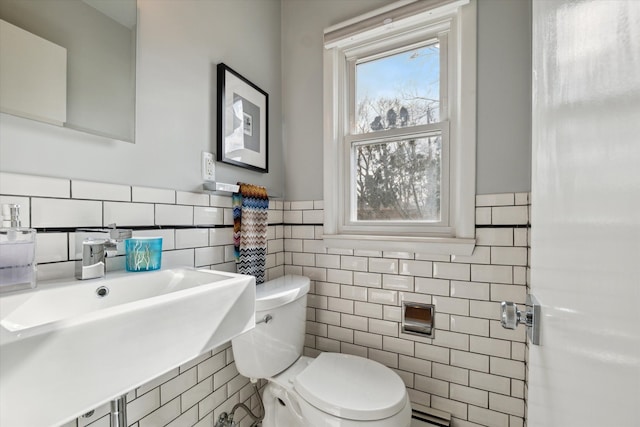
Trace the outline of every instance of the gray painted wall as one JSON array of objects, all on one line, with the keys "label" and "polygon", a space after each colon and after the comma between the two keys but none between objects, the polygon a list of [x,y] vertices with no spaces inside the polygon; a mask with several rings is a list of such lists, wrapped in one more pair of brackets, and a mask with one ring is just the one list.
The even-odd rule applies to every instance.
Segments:
[{"label": "gray painted wall", "polygon": [[[217,180],[224,182],[246,181],[265,184],[273,194],[292,200],[317,200],[323,198],[322,177],[322,32],[324,28],[386,4],[390,0],[291,0],[241,1],[227,0],[205,1],[196,0],[170,1],[139,0],[139,19],[136,145],[122,143],[5,115],[0,116],[0,167],[2,171],[171,188],[194,191],[200,189],[200,151],[215,151],[216,126],[215,113],[215,64],[223,61],[269,93],[269,174],[263,174],[217,163]],[[477,194],[530,191],[530,0],[480,0],[478,6],[478,141]]]},{"label": "gray painted wall", "polygon": [[282,0],[282,50],[283,100],[284,160],[286,167],[286,195],[288,200],[323,200],[323,32],[325,28],[393,2],[388,0]]},{"label": "gray painted wall", "polygon": [[264,184],[275,194],[282,195],[284,188],[283,156],[282,152],[280,0],[245,1],[227,0],[204,1],[198,0],[165,1],[138,0],[139,18],[136,144],[114,141],[3,114],[0,118],[0,171],[169,188],[192,191],[201,189],[200,158],[202,151],[216,152],[216,83],[215,64],[224,62],[269,93],[269,159],[270,173],[263,174],[228,165],[217,164],[217,179],[224,182],[244,181]]},{"label": "gray painted wall", "polygon": [[[478,0],[478,65],[477,194],[530,191],[530,140],[530,69],[530,0]],[[282,34],[283,110],[287,200],[323,199],[322,128],[322,31],[327,27],[392,2],[381,0],[323,0],[282,0]]]},{"label": "gray painted wall", "polygon": [[529,0],[480,0],[478,4],[478,24],[477,147],[477,194],[531,191],[531,4]]}]

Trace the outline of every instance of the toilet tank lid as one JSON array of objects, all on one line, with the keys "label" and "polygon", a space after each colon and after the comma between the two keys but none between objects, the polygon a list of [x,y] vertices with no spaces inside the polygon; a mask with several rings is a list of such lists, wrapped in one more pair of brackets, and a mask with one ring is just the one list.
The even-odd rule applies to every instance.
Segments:
[{"label": "toilet tank lid", "polygon": [[281,277],[268,281],[256,286],[256,311],[260,311],[269,310],[278,307],[296,300],[307,294],[310,286],[310,280],[308,277],[295,275],[286,275]]}]

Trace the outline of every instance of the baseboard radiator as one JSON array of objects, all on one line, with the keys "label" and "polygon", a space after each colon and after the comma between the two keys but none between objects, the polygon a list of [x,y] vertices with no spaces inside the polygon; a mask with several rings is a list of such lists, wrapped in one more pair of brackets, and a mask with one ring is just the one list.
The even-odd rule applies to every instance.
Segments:
[{"label": "baseboard radiator", "polygon": [[414,408],[419,405],[413,405],[414,407],[412,413],[412,422],[411,427],[451,427],[451,415],[445,412],[422,406]]}]

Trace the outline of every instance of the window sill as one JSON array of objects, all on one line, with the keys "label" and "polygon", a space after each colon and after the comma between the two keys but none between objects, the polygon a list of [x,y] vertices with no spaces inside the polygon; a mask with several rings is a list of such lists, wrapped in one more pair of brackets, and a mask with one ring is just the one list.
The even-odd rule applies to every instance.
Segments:
[{"label": "window sill", "polygon": [[474,250],[475,244],[475,239],[463,238],[456,238],[393,236],[359,235],[346,235],[342,234],[338,235],[324,235],[323,239],[325,246],[330,248],[351,249],[356,249],[409,252],[447,255],[470,256]]}]

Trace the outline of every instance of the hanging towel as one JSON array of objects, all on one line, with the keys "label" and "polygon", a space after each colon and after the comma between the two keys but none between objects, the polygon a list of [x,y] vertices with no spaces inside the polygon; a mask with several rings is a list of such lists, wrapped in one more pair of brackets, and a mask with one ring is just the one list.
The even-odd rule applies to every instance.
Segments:
[{"label": "hanging towel", "polygon": [[256,284],[264,283],[265,278],[265,271],[267,247],[268,210],[269,201],[266,188],[250,184],[238,183],[240,187],[239,193],[233,193],[232,198],[234,226],[234,250],[238,273],[256,276]]}]

